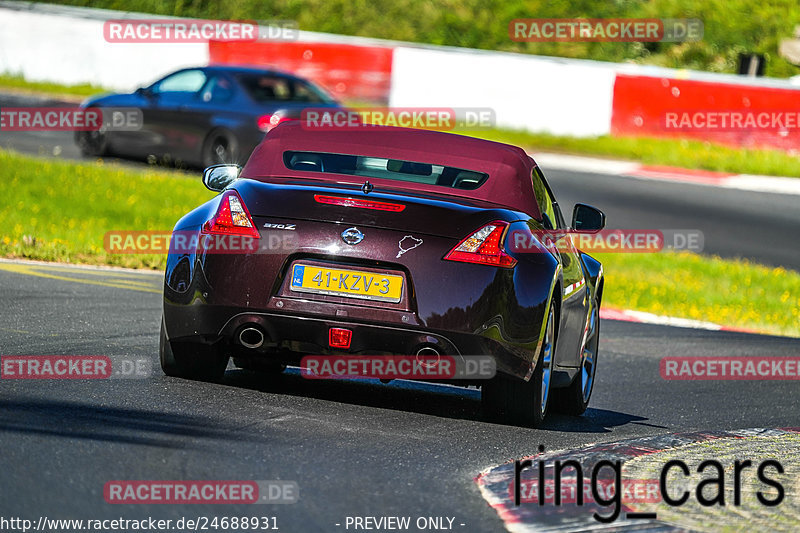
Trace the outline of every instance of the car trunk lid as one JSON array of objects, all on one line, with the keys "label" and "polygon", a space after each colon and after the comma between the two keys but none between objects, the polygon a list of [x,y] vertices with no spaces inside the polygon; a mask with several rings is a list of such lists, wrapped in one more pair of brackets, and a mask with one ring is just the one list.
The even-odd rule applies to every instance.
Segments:
[{"label": "car trunk lid", "polygon": [[380,189],[366,194],[354,185],[328,184],[311,181],[288,179],[279,183],[248,180],[238,180],[235,186],[253,216],[288,220],[323,222],[412,232],[418,234],[461,239],[485,222],[498,219],[510,221],[528,218],[524,214],[512,211],[492,203],[460,198],[452,195],[411,194],[407,191]]}]

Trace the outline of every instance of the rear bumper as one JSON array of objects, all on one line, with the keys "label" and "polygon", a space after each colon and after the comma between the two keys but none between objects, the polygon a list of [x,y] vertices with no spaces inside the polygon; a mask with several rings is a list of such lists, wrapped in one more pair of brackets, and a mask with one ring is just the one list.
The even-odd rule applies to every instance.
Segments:
[{"label": "rear bumper", "polygon": [[236,315],[229,320],[222,329],[222,336],[226,338],[234,338],[238,331],[245,326],[257,326],[264,331],[270,343],[291,351],[311,355],[341,354],[343,350],[331,349],[328,345],[328,334],[331,327],[346,328],[353,332],[351,347],[345,353],[363,354],[374,353],[398,355],[414,354],[424,346],[435,347],[441,354],[460,355],[461,352],[454,342],[444,335],[431,332],[381,325],[342,321],[332,321],[315,317],[304,317],[264,313],[245,312]]},{"label": "rear bumper", "polygon": [[[408,327],[353,320],[342,320],[316,316],[306,316],[249,309],[203,305],[181,306],[166,304],[164,310],[164,320],[169,341],[222,342],[229,346],[233,355],[277,358],[285,364],[297,364],[304,355],[367,354],[394,355],[414,355],[423,347],[434,347],[441,355],[493,355],[499,373],[521,377],[526,375],[529,365],[525,360],[507,350],[502,344],[483,335],[431,330],[426,328]],[[237,342],[238,334],[244,327],[256,327],[264,333],[265,339],[263,348],[256,350],[241,348]],[[347,328],[353,332],[350,350],[333,349],[328,344],[329,329],[333,327]]]}]

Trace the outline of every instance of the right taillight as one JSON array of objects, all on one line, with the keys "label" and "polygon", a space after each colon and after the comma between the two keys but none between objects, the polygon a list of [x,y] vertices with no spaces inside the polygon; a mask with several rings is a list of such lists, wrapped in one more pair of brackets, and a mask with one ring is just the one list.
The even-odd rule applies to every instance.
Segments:
[{"label": "right taillight", "polygon": [[485,225],[464,239],[445,256],[445,260],[482,264],[508,268],[516,266],[517,260],[507,254],[502,245],[502,240],[508,226],[508,222],[500,221],[495,221]]}]

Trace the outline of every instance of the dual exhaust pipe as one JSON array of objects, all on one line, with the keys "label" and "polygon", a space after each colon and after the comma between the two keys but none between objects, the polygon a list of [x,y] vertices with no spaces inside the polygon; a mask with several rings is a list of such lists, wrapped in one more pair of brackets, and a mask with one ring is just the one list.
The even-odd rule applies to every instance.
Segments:
[{"label": "dual exhaust pipe", "polygon": [[238,335],[238,340],[239,344],[248,349],[257,349],[263,346],[265,340],[265,336],[262,330],[255,327],[249,326],[241,329]]},{"label": "dual exhaust pipe", "polygon": [[432,368],[438,365],[440,360],[441,354],[437,349],[430,346],[423,346],[422,348],[418,349],[415,355],[416,361],[420,364],[425,366],[428,368]]},{"label": "dual exhaust pipe", "polygon": [[[424,346],[418,349],[415,354],[415,359],[417,363],[427,368],[434,368],[440,363],[441,354],[437,349],[430,346]],[[385,384],[391,383],[392,379],[381,379],[380,381]]]},{"label": "dual exhaust pipe", "polygon": [[[250,349],[258,349],[262,347],[265,341],[265,336],[263,332],[259,327],[247,326],[240,330],[237,337],[238,343],[244,347]],[[416,360],[422,364],[429,365],[434,365],[438,364],[441,354],[436,348],[429,346],[424,346],[415,352]],[[435,361],[431,360],[435,355]]]}]

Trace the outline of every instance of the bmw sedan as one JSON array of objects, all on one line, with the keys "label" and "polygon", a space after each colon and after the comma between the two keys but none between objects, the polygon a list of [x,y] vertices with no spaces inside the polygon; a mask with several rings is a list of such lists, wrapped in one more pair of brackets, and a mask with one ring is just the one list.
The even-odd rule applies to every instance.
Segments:
[{"label": "bmw sedan", "polygon": [[336,108],[340,105],[322,89],[307,80],[278,71],[241,67],[212,66],[182,69],[130,94],[113,94],[90,98],[81,105],[85,108],[133,108],[141,110],[142,124],[137,129],[114,130],[102,128],[98,131],[76,132],[75,140],[82,153],[87,156],[115,155],[124,157],[143,158],[156,162],[205,167],[223,163],[244,163],[267,131],[282,121],[299,117],[304,107]]}]

